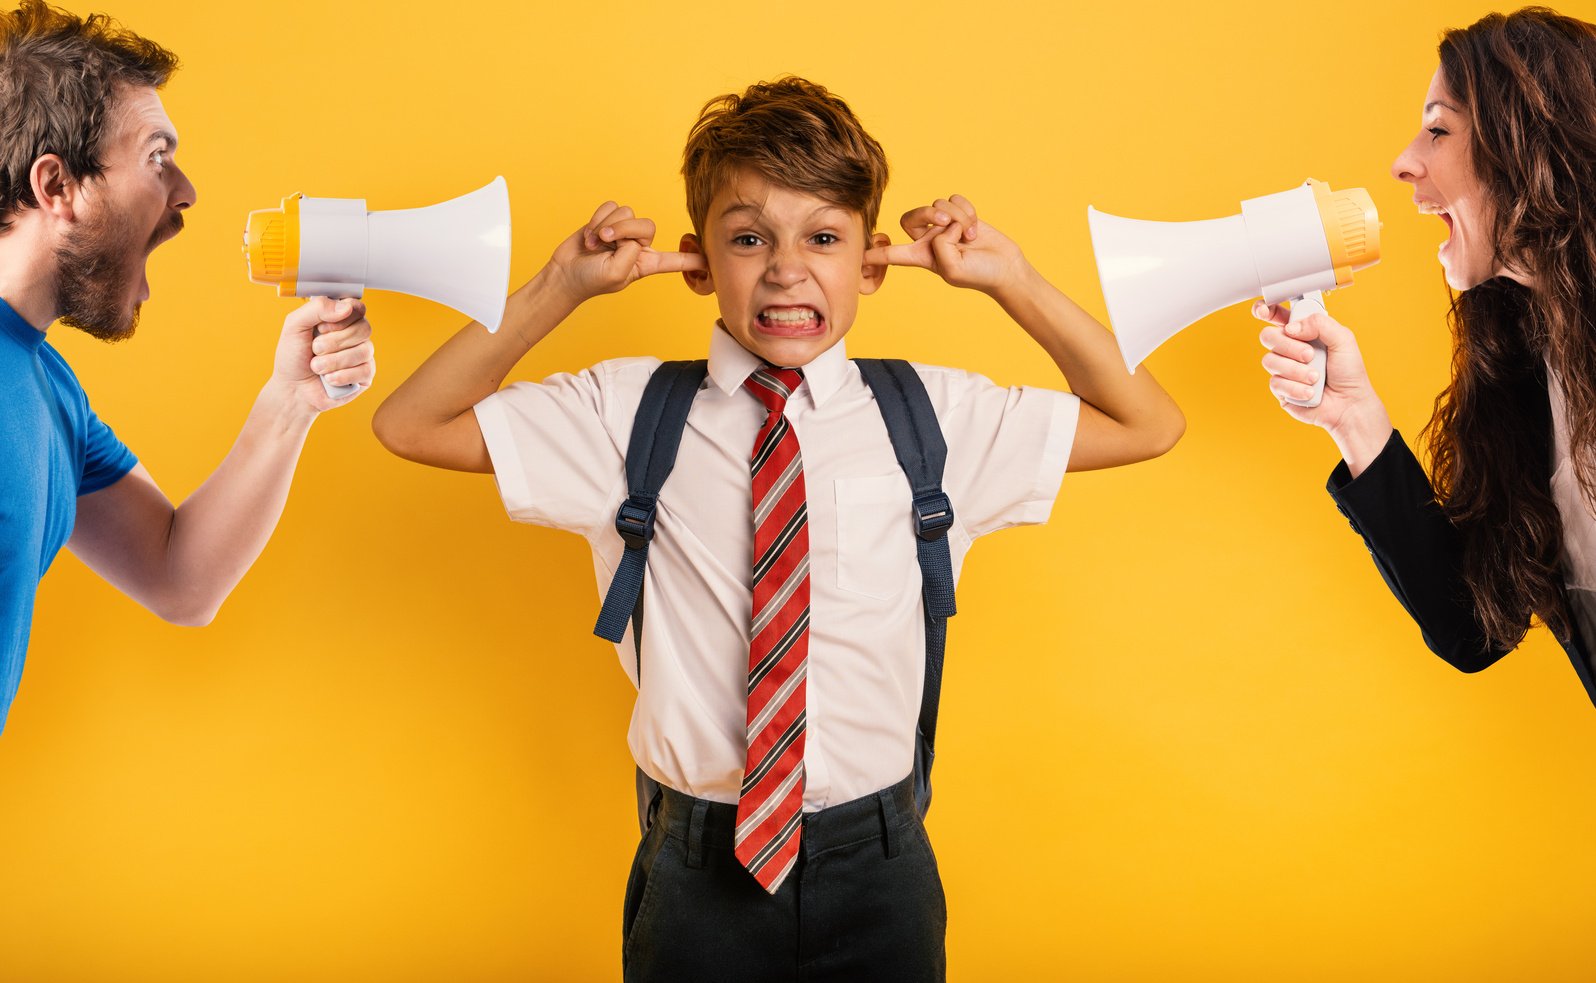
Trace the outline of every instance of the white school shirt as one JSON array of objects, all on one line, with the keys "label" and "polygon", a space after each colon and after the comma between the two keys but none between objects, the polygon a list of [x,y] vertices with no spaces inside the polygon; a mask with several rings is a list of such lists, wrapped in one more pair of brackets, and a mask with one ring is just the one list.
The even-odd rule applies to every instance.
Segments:
[{"label": "white school shirt", "polygon": [[[808,501],[811,566],[811,626],[808,660],[804,811],[815,811],[888,787],[910,773],[924,674],[924,627],[910,491],[871,393],[840,341],[804,368],[804,380],[784,408],[801,448]],[[692,796],[735,804],[744,770],[753,529],[749,459],[766,410],[742,384],[763,363],[717,325],[710,341],[707,378],[691,409],[674,470],[662,489],[645,578],[641,682],[629,727],[628,744],[639,767],[656,781]],[[635,412],[658,358],[623,358],[600,363],[587,370],[509,386],[474,407],[509,517],[583,534],[592,548],[599,595],[604,596],[625,548],[613,523],[627,492],[624,462]],[[957,518],[948,535],[955,578],[974,538],[1002,528],[1046,521],[1066,468],[1080,405],[1072,394],[1028,387],[1004,388],[962,370],[917,365],[949,447],[943,483]],[[638,683],[631,628],[616,649],[624,672]],[[597,618],[598,603],[574,617]]]}]

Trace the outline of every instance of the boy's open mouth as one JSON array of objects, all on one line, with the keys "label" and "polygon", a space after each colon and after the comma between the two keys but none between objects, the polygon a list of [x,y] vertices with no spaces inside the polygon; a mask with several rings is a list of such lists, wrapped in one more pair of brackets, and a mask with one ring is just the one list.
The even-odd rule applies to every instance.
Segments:
[{"label": "boy's open mouth", "polygon": [[762,331],[767,334],[790,337],[800,337],[823,333],[825,322],[824,316],[811,307],[803,306],[767,307],[757,315],[757,320]]}]

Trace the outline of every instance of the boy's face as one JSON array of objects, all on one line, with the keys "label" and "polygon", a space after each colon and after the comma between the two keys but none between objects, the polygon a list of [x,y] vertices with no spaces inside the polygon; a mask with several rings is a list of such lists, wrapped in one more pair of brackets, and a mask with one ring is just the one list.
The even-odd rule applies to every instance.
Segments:
[{"label": "boy's face", "polygon": [[810,194],[772,184],[757,174],[741,172],[712,199],[704,224],[703,241],[692,235],[683,236],[682,251],[705,253],[709,270],[684,274],[696,293],[717,295],[722,322],[729,333],[747,349],[777,367],[804,366],[840,340],[853,324],[860,295],[876,291],[886,268],[863,266],[863,255],[870,242],[859,214]]}]

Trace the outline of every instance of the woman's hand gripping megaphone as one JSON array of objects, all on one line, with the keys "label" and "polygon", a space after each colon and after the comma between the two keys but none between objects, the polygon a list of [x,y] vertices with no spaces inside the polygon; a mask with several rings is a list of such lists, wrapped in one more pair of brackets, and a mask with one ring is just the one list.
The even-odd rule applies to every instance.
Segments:
[{"label": "woman's hand gripping megaphone", "polygon": [[1369,381],[1353,331],[1331,318],[1320,301],[1311,294],[1293,303],[1291,308],[1257,302],[1251,310],[1254,316],[1269,323],[1260,333],[1260,341],[1269,352],[1262,359],[1263,368],[1270,374],[1270,390],[1279,400],[1283,409],[1297,420],[1320,426],[1334,434],[1348,418],[1361,414],[1371,403],[1380,404]]}]

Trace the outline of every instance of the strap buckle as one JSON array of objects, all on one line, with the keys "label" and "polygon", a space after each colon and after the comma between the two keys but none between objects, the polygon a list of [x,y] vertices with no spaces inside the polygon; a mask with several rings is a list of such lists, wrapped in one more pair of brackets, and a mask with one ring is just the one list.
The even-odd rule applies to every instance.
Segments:
[{"label": "strap buckle", "polygon": [[954,512],[949,497],[940,491],[914,499],[915,523],[916,537],[926,541],[933,541],[943,538],[954,522]]},{"label": "strap buckle", "polygon": [[646,548],[654,535],[656,504],[653,500],[630,496],[619,508],[616,519],[616,528],[628,549],[637,549]]}]

